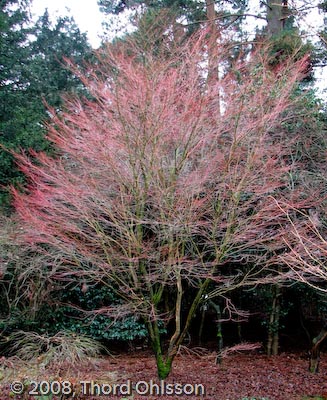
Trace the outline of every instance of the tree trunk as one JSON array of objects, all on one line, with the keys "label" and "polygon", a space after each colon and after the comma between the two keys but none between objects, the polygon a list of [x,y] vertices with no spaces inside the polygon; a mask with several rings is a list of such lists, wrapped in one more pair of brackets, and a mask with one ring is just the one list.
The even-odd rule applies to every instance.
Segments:
[{"label": "tree trunk", "polygon": [[216,16],[215,5],[214,0],[206,0],[207,20],[208,20],[209,30],[210,38],[209,36],[208,57],[208,86],[215,85],[218,80],[218,57],[217,42],[218,34],[216,24]]},{"label": "tree trunk", "polygon": [[309,368],[310,372],[315,373],[317,373],[319,368],[320,350],[320,346],[323,341],[327,336],[327,322],[320,332],[318,336],[315,337],[312,341],[313,347],[312,345],[311,352],[310,363]]},{"label": "tree trunk", "polygon": [[198,336],[198,342],[199,346],[202,346],[202,339],[204,324],[206,311],[207,309],[207,304],[205,303],[202,308],[201,317],[201,319]]},{"label": "tree trunk", "polygon": [[187,333],[192,320],[204,294],[205,293],[210,282],[209,278],[203,281],[199,288],[197,293],[191,305],[182,328],[181,319],[181,308],[183,291],[181,278],[180,274],[177,274],[177,289],[175,311],[175,331],[170,340],[167,352],[163,354],[161,345],[162,341],[157,319],[151,318],[145,321],[148,330],[153,351],[156,359],[158,378],[162,380],[167,378],[171,371],[173,362],[178,352],[179,348]]},{"label": "tree trunk", "polygon": [[222,325],[221,318],[221,310],[219,305],[218,305],[214,308],[216,308],[217,318],[217,348],[218,354],[216,360],[216,364],[221,364],[222,360],[221,351],[222,353],[223,345]]},{"label": "tree trunk", "polygon": [[237,325],[237,332],[238,340],[241,344],[243,342],[242,331],[242,327],[241,322],[238,322]]},{"label": "tree trunk", "polygon": [[221,364],[222,360],[221,354],[223,347],[222,322],[221,321],[222,318],[220,305],[215,304],[213,301],[209,301],[210,306],[216,311],[216,316],[217,338],[217,351],[216,364]]},{"label": "tree trunk", "polygon": [[176,20],[174,20],[173,25],[173,32],[174,42],[175,44],[180,45],[185,37],[185,33],[186,34],[184,25],[180,23]]},{"label": "tree trunk", "polygon": [[157,366],[157,370],[158,378],[162,380],[167,378],[171,371],[172,363],[175,355],[164,357],[162,351],[161,340],[161,336],[158,324],[156,320],[153,321],[147,321],[147,326],[149,334],[152,347],[155,357]]},{"label": "tree trunk", "polygon": [[[211,89],[215,87],[219,80],[219,68],[218,45],[219,31],[216,24],[216,18],[217,16],[215,8],[215,0],[206,0],[206,10],[209,29],[208,54],[208,71],[207,82],[209,94]],[[217,102],[216,115],[219,116],[220,114],[220,97],[218,94],[217,98]]]},{"label": "tree trunk", "polygon": [[277,284],[273,289],[273,295],[272,306],[270,314],[268,329],[267,353],[268,356],[274,355],[278,355],[279,341],[279,331],[280,309],[280,300],[281,292],[280,288]]},{"label": "tree trunk", "polygon": [[267,0],[267,15],[266,13],[267,20],[267,32],[269,37],[275,36],[281,34],[285,27],[286,20],[289,14],[288,9],[288,0]]},{"label": "tree trunk", "polygon": [[160,352],[159,354],[156,354],[156,360],[158,376],[159,380],[163,380],[167,378],[171,371],[171,370],[173,359],[170,357],[165,360]]}]

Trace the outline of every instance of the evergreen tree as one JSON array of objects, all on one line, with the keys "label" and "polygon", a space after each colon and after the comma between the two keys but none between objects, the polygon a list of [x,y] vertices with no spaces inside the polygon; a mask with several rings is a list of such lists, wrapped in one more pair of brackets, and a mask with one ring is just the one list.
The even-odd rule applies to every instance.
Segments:
[{"label": "evergreen tree", "polygon": [[[14,0],[1,2],[1,11],[0,22],[1,34],[0,77],[1,81],[0,96],[0,142],[2,146],[0,150],[0,184],[2,188],[0,194],[0,206],[5,207],[9,205],[8,185],[23,182],[23,177],[14,164],[13,158],[9,151],[18,148],[39,150],[49,150],[49,144],[44,137],[44,124],[50,117],[46,110],[45,102],[57,110],[61,108],[61,95],[68,91],[75,91],[81,89],[81,84],[66,67],[65,57],[71,59],[78,64],[91,52],[85,35],[81,33],[72,19],[66,18],[59,18],[53,26],[47,12],[38,20],[35,26],[31,26],[28,14],[28,2],[22,3]],[[11,5],[18,7],[16,11],[12,11]]]},{"label": "evergreen tree", "polygon": [[[0,2],[0,110],[0,143],[4,145],[13,143],[13,137],[19,125],[24,126],[24,116],[23,110],[25,101],[24,94],[28,85],[28,81],[26,67],[26,62],[28,55],[27,42],[29,31],[25,26],[28,21],[27,2],[20,3],[16,0],[5,0]],[[12,163],[11,159],[5,151],[0,149],[0,182],[5,185],[10,182],[10,172],[12,167]],[[20,6],[14,11],[14,6]]]},{"label": "evergreen tree", "polygon": [[[244,14],[248,4],[248,0],[233,0],[228,2],[211,0],[202,1],[194,0],[162,0],[158,1],[146,0],[117,0],[113,1],[109,0],[97,0],[101,11],[108,15],[118,15],[124,11],[135,9],[139,6],[142,8],[144,14],[151,13],[157,13],[163,10],[169,11],[175,18],[175,25],[181,25],[187,28],[188,33],[191,33],[198,29],[206,21],[210,18],[210,11],[213,7],[220,11],[215,14],[216,23],[223,27],[238,26],[243,19]],[[181,19],[183,19],[183,23],[180,24]]]}]

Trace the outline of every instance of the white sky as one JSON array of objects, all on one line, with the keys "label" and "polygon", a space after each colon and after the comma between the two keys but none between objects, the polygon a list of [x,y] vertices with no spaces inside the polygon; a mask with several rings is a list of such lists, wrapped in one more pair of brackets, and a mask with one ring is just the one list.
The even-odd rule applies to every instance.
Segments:
[{"label": "white sky", "polygon": [[72,16],[82,32],[86,32],[91,45],[95,48],[99,46],[100,42],[99,36],[102,32],[102,28],[101,24],[103,20],[104,16],[99,10],[97,3],[97,0],[32,0],[31,11],[34,16],[34,19],[43,14],[46,8],[48,9],[50,15],[54,17],[59,16],[71,15]]},{"label": "white sky", "polygon": [[[46,8],[48,8],[50,15],[55,18],[57,16],[72,15],[82,32],[86,32],[90,42],[93,47],[97,47],[100,43],[99,35],[103,34],[101,23],[105,17],[99,10],[97,3],[97,0],[32,0],[31,10],[34,15],[34,19],[43,14]],[[301,20],[302,28],[313,35],[317,34],[317,25],[321,26],[322,20],[322,15],[318,15],[317,10],[311,7],[310,18],[304,18]],[[259,7],[259,0],[250,0],[251,12],[254,14],[262,12]],[[289,2],[296,4],[300,8],[309,1],[307,0],[294,0]],[[262,21],[251,18],[249,25],[253,24],[258,24]],[[311,6],[315,5],[320,1],[316,0],[312,0],[310,3]]]},{"label": "white sky", "polygon": [[[54,17],[69,15],[73,16],[75,21],[78,25],[82,32],[86,32],[89,40],[93,48],[97,48],[101,41],[99,36],[103,33],[101,24],[105,17],[99,10],[96,0],[32,0],[31,9],[34,19],[43,14],[47,7],[50,15]],[[322,24],[323,16],[318,14],[317,9],[311,8],[309,15],[301,20],[300,25],[308,34],[308,38],[313,40]],[[324,68],[317,73],[317,86],[321,89],[326,87],[327,81],[326,68]],[[293,0],[291,3],[298,6],[301,10],[301,6],[309,4],[314,7],[319,1],[317,0]],[[253,14],[260,13],[259,0],[250,0],[251,7]],[[255,19],[251,23],[257,24],[259,21]],[[118,27],[116,33],[120,30],[118,22]],[[118,18],[117,16],[114,21],[117,22]]]}]

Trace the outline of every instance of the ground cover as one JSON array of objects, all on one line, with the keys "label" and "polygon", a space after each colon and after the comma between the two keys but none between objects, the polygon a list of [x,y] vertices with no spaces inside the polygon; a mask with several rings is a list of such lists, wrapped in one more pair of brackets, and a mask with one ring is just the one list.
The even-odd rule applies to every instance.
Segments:
[{"label": "ground cover", "polygon": [[[16,399],[31,400],[52,400],[72,398],[71,396],[37,395],[28,394],[33,388],[32,381],[43,382],[70,382],[76,394],[75,399],[99,400],[104,399],[161,400],[176,399],[251,400],[320,400],[327,399],[327,355],[321,357],[320,370],[319,374],[311,374],[308,370],[308,359],[302,354],[285,353],[275,357],[268,358],[262,354],[233,354],[226,357],[221,365],[215,365],[215,353],[206,353],[200,356],[196,354],[180,354],[177,358],[172,373],[166,381],[165,386],[156,386],[158,383],[154,359],[149,352],[135,352],[106,357],[94,360],[87,360],[83,365],[75,366],[64,364],[43,369],[40,361],[34,365],[19,363],[13,359],[2,358],[0,400]],[[9,382],[20,381],[25,383],[25,392],[17,396],[10,392]],[[200,383],[205,387],[205,395],[195,394],[189,394],[194,388],[200,389]],[[107,392],[116,390],[117,396]],[[43,394],[46,390],[47,384],[43,384]],[[52,387],[57,389],[58,384]],[[81,394],[84,387],[84,396]],[[174,392],[169,394],[169,389]],[[179,389],[183,393],[177,393]],[[101,396],[99,391],[103,390]],[[85,394],[88,389],[89,394]]]}]

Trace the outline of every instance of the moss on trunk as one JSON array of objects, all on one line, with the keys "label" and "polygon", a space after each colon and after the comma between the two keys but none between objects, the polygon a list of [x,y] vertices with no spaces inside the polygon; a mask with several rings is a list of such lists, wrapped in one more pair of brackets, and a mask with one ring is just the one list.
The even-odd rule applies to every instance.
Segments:
[{"label": "moss on trunk", "polygon": [[162,354],[156,354],[156,358],[157,368],[158,378],[161,380],[163,380],[167,378],[171,371],[173,359],[171,358],[164,360]]}]

